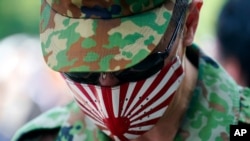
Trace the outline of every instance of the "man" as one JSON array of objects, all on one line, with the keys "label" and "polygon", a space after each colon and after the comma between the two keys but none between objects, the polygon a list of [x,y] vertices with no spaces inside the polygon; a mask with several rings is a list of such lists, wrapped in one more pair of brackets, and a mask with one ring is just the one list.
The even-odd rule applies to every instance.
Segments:
[{"label": "man", "polygon": [[240,85],[250,87],[250,78],[249,74],[250,70],[249,64],[250,38],[250,18],[248,18],[250,15],[250,0],[229,0],[224,6],[220,14],[218,19],[217,32],[219,42],[219,46],[220,60],[225,68],[229,73]]},{"label": "man", "polygon": [[239,107],[240,97],[246,92],[233,81],[216,62],[206,56],[192,43],[198,22],[199,12],[203,0],[166,0],[150,1],[146,0],[136,1],[83,1],[79,0],[71,1],[62,1],[42,0],[41,36],[42,46],[45,60],[52,69],[61,73],[68,85],[74,97],[76,102],[50,111],[23,127],[15,136],[13,140],[34,139],[43,140],[98,140],[103,141],[110,140],[155,141],[188,140],[192,141],[197,140],[229,140],[229,125],[243,121],[247,118],[243,113],[239,116],[243,107]]}]

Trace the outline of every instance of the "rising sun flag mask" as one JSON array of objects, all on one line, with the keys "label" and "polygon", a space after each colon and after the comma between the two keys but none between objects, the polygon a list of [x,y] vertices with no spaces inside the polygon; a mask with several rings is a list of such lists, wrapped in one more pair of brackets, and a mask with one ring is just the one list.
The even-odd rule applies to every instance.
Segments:
[{"label": "rising sun flag mask", "polygon": [[100,86],[80,83],[74,82],[64,77],[67,83],[71,90],[76,101],[81,109],[101,130],[116,141],[120,140],[124,141],[136,138],[148,131],[154,126],[164,113],[172,99],[184,76],[184,74],[179,57],[177,57],[171,61],[161,70],[152,76],[146,79],[135,82],[128,82],[117,86],[111,87]]}]

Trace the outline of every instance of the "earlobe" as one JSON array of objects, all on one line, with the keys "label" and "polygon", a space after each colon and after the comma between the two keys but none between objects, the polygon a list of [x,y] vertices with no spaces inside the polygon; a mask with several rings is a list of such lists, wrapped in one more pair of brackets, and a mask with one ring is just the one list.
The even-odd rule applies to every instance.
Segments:
[{"label": "earlobe", "polygon": [[193,0],[193,1],[190,6],[189,9],[188,13],[186,14],[188,14],[185,26],[186,26],[186,32],[184,36],[184,45],[187,46],[191,45],[194,39],[194,37],[197,27],[199,19],[200,10],[203,3],[203,0]]}]

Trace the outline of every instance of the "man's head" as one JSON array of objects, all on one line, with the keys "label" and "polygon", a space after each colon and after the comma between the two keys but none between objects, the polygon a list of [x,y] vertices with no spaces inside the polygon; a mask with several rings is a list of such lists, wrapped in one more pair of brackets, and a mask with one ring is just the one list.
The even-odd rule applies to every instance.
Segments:
[{"label": "man's head", "polygon": [[178,53],[178,50],[183,50],[192,43],[198,20],[199,10],[203,0],[155,0],[127,1],[88,1],[78,0],[72,1],[60,0],[56,1],[48,0],[43,0],[41,24],[41,37],[44,56],[47,63],[51,68],[62,73],[65,79],[73,93],[77,102],[85,114],[89,116],[94,122],[101,129],[108,135],[115,139],[125,140],[135,138],[150,130],[164,113],[181,83],[184,76],[181,60],[183,53]]},{"label": "man's head", "polygon": [[226,2],[218,18],[217,33],[220,45],[220,56],[222,60],[222,63],[229,72],[241,85],[250,86],[250,78],[249,74],[250,70],[249,62],[250,40],[250,7],[250,0],[231,0]]}]

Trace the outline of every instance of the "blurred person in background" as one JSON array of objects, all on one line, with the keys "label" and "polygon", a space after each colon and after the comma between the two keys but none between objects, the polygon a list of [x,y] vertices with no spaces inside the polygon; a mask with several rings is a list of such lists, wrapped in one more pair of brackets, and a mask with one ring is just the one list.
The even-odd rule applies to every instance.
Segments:
[{"label": "blurred person in background", "polygon": [[45,61],[50,68],[61,74],[75,99],[67,105],[54,108],[38,117],[21,128],[14,136],[12,140],[44,140],[91,141],[95,140],[102,141],[114,140],[119,141],[170,141],[175,140],[202,141],[229,140],[229,125],[248,121],[250,111],[245,101],[250,99],[248,90],[238,86],[218,63],[204,53],[193,41],[199,19],[199,13],[204,0],[175,0],[105,1],[95,0],[89,1],[85,0],[42,0],[41,7],[40,38]]},{"label": "blurred person in background", "polygon": [[0,138],[1,141],[9,141],[13,135],[15,131],[28,121],[29,121],[41,113],[46,111],[54,106],[63,104],[70,99],[70,96],[66,94],[68,89],[65,89],[64,83],[59,75],[50,70],[45,64],[43,60],[39,59],[42,55],[39,46],[40,46],[38,37],[33,37],[23,34],[16,34],[5,38],[0,41],[0,61],[1,65],[0,74]]},{"label": "blurred person in background", "polygon": [[222,9],[218,19],[217,32],[218,39],[219,59],[222,63],[222,64],[229,73],[240,85],[250,87],[250,30],[250,0],[228,0]]}]

